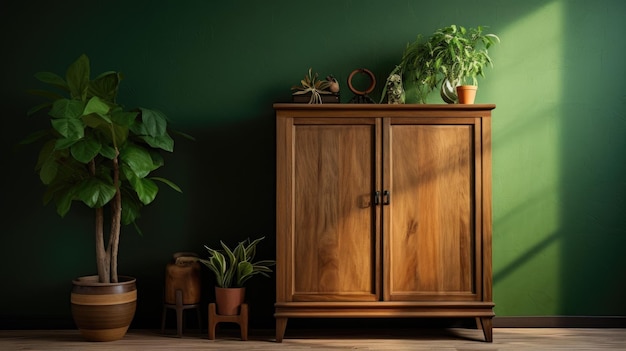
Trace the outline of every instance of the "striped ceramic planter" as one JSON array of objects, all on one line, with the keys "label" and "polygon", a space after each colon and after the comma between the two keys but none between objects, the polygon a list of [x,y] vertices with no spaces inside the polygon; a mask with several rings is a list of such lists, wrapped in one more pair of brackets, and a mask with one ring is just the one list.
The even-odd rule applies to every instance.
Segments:
[{"label": "striped ceramic planter", "polygon": [[136,280],[131,277],[119,276],[119,283],[98,283],[98,276],[85,276],[73,280],[73,287],[71,295],[71,307],[74,320],[83,337],[90,341],[112,341],[122,339],[126,333],[135,314],[137,297]]}]

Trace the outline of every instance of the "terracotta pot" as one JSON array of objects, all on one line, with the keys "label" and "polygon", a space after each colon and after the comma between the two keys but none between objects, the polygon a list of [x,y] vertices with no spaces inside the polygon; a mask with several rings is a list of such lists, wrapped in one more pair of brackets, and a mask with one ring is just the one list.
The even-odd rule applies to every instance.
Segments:
[{"label": "terracotta pot", "polygon": [[98,283],[98,276],[85,276],[73,280],[73,286],[71,294],[71,308],[74,321],[83,337],[89,341],[111,341],[118,340],[124,337],[133,319],[136,309],[137,294],[135,278],[123,276],[119,276],[120,283]]},{"label": "terracotta pot", "polygon": [[164,299],[166,304],[176,304],[176,291],[181,289],[182,295],[182,303],[185,305],[199,304],[201,299],[201,268],[200,264],[197,260],[198,255],[194,253],[182,252],[178,252],[173,255],[173,260],[166,265],[165,276],[165,295]]},{"label": "terracotta pot", "polygon": [[222,315],[238,315],[239,313],[241,304],[244,302],[245,294],[245,288],[225,288],[215,287],[216,302],[217,308],[217,314]]},{"label": "terracotta pot", "polygon": [[459,104],[472,104],[474,103],[478,87],[473,85],[461,85],[456,87]]}]

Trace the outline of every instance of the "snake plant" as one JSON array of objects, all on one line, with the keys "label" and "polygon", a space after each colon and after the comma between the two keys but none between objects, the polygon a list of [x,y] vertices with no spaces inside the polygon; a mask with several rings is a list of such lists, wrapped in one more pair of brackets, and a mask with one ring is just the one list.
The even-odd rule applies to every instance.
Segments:
[{"label": "snake plant", "polygon": [[259,275],[269,277],[268,273],[273,272],[269,267],[274,265],[276,261],[270,260],[266,260],[254,261],[257,245],[264,237],[251,241],[248,239],[240,242],[232,249],[220,240],[222,250],[214,249],[204,245],[209,254],[208,259],[198,260],[211,270],[215,274],[217,286],[223,288],[243,287],[246,282],[255,275]]}]

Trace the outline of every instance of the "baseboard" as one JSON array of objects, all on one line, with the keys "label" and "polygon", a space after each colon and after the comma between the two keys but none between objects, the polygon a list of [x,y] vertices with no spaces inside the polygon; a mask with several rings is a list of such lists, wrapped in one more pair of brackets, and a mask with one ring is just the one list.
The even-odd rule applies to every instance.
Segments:
[{"label": "baseboard", "polygon": [[496,316],[493,320],[493,327],[498,328],[626,328],[626,316]]}]

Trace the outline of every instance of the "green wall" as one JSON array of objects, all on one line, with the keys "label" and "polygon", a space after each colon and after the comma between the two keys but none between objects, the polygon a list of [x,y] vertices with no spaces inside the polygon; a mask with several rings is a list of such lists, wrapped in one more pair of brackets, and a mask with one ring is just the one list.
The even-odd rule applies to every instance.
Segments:
[{"label": "green wall", "polygon": [[[91,57],[93,73],[117,69],[125,75],[119,100],[129,106],[157,107],[169,115],[175,127],[197,137],[195,143],[178,139],[174,156],[167,159],[163,174],[183,187],[183,195],[163,189],[154,206],[145,211],[140,222],[144,237],[125,227],[120,250],[121,273],[138,277],[140,291],[135,327],[157,327],[160,321],[163,268],[174,251],[195,251],[204,255],[203,244],[216,245],[221,238],[232,244],[249,236],[268,236],[259,249],[266,259],[274,255],[275,136],[272,103],[290,101],[290,86],[298,84],[310,67],[321,75],[334,74],[343,86],[341,100],[346,103],[352,97],[345,80],[352,70],[363,67],[374,71],[380,84],[371,96],[378,101],[381,83],[399,59],[405,44],[451,23],[467,26],[488,25],[503,41],[491,51],[495,66],[480,83],[478,103],[496,103],[493,119],[494,295],[498,316],[626,316],[626,255],[622,254],[626,243],[626,183],[621,176],[625,171],[626,95],[618,89],[626,87],[626,44],[623,25],[626,3],[621,0],[567,1],[452,0],[444,2],[349,0],[310,2],[280,1],[119,1],[9,1],[4,3],[0,16],[2,88],[2,196],[0,320],[0,328],[73,327],[69,310],[70,279],[94,272],[91,211],[80,210],[61,220],[52,207],[41,206],[42,188],[34,171],[35,148],[15,149],[15,143],[43,122],[27,118],[24,112],[38,101],[24,91],[40,86],[32,74],[44,70],[62,73],[68,64],[84,52]],[[273,328],[274,279],[257,279],[251,283],[252,327]],[[429,102],[442,103],[435,94]]]}]

